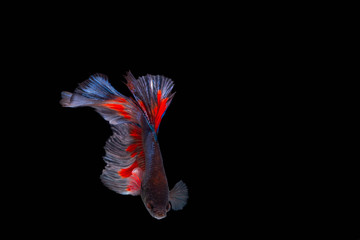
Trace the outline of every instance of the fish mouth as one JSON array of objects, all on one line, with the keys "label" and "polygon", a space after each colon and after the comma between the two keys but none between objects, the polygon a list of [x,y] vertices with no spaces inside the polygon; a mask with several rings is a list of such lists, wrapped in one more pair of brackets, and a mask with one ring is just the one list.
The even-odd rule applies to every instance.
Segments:
[{"label": "fish mouth", "polygon": [[152,215],[153,217],[159,220],[165,218],[166,217],[166,213],[162,212],[153,212]]}]

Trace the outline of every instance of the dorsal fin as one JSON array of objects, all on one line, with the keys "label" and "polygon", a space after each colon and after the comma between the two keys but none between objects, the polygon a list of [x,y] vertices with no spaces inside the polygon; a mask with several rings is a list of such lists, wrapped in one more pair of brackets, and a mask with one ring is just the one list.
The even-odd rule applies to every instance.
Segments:
[{"label": "dorsal fin", "polygon": [[134,96],[139,106],[142,110],[150,126],[157,134],[161,120],[166,110],[170,104],[175,93],[171,92],[174,85],[172,80],[163,76],[157,75],[148,75],[140,77],[137,80],[129,71],[125,77],[127,81],[127,85],[130,90]]}]

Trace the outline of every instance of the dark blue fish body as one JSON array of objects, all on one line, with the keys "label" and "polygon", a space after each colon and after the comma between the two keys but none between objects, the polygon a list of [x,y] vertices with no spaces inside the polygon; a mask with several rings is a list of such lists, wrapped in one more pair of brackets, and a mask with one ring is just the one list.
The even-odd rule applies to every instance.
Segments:
[{"label": "dark blue fish body", "polygon": [[169,189],[167,180],[165,172],[163,165],[163,161],[159,145],[157,141],[154,138],[153,134],[149,134],[148,139],[145,140],[145,144],[144,148],[146,153],[145,157],[146,159],[145,172],[143,180],[141,197],[146,204],[147,209],[153,209],[149,213],[155,212],[158,217],[166,216],[166,212],[170,209],[168,198],[169,200]]},{"label": "dark blue fish body", "polygon": [[101,176],[102,182],[111,190],[124,195],[140,195],[147,209],[152,216],[158,219],[164,218],[170,209],[179,210],[185,206],[188,196],[186,185],[180,180],[170,192],[169,189],[157,135],[161,120],[174,95],[171,91],[173,87],[173,81],[162,76],[147,75],[136,80],[130,72],[125,77],[129,88],[133,95],[134,99],[122,95],[113,88],[108,81],[106,76],[99,74],[94,75],[80,85],[73,93],[67,92],[62,92],[61,104],[66,107],[74,107],[89,106],[93,108],[108,121],[113,131],[113,135],[109,139],[105,146],[106,154],[104,158],[106,165]]}]

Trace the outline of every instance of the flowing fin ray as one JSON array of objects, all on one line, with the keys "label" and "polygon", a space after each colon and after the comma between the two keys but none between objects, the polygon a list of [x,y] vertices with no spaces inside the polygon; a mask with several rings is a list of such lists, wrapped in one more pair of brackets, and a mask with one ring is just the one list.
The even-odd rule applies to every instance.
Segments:
[{"label": "flowing fin ray", "polygon": [[[141,181],[141,174],[136,177],[133,176],[133,172],[137,174],[139,170],[134,172],[135,168],[139,168],[142,172],[145,168],[145,164],[144,153],[142,147],[142,131],[143,115],[141,110],[133,99],[126,97],[115,90],[108,81],[107,76],[100,74],[96,74],[89,77],[89,79],[79,84],[78,88],[75,89],[74,93],[66,92],[62,92],[62,98],[60,102],[63,107],[76,107],[89,106],[94,108],[105,120],[109,121],[113,134],[106,143],[105,148],[106,154],[103,158],[107,164],[100,178],[106,187],[120,194],[130,194],[135,195],[139,193],[134,186],[137,186]],[[137,180],[134,185],[134,179]],[[129,188],[130,185],[134,187]],[[134,167],[127,169],[132,166]]]},{"label": "flowing fin ray", "polygon": [[172,80],[163,76],[157,75],[147,75],[136,79],[129,71],[125,77],[127,81],[127,85],[130,90],[134,96],[139,106],[143,112],[146,117],[148,124],[157,134],[161,120],[170,104],[175,93],[171,92],[174,85]]}]

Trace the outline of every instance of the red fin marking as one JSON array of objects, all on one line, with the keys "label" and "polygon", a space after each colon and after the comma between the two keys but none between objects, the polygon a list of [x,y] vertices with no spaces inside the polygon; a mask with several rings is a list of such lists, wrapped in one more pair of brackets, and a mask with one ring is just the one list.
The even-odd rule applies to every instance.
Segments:
[{"label": "red fin marking", "polygon": [[129,184],[127,188],[127,191],[131,191],[129,192],[136,190],[137,190],[137,186],[140,186],[141,185],[141,181],[139,177],[135,174],[132,174],[131,177],[135,182],[135,184],[133,183],[134,184]]},{"label": "red fin marking", "polygon": [[160,104],[161,94],[162,94],[161,90],[158,90],[157,95],[157,100],[159,106]]},{"label": "red fin marking", "polygon": [[138,165],[137,161],[136,160],[130,167],[122,169],[118,172],[119,175],[124,178],[130,177],[132,174],[133,169],[139,166]]},{"label": "red fin marking", "polygon": [[127,101],[127,100],[121,97],[119,97],[117,98],[113,100],[117,102],[126,103]]},{"label": "red fin marking", "polygon": [[144,101],[138,100],[138,102],[143,111],[146,112],[146,108],[143,102]]},{"label": "red fin marking", "polygon": [[133,128],[132,128],[130,132],[130,136],[132,136],[135,141],[141,141],[142,136],[141,133],[141,129],[139,127],[135,127]]},{"label": "red fin marking", "polygon": [[161,99],[161,90],[158,90],[157,95],[157,105],[154,109],[154,115],[153,113],[154,118],[155,130],[157,131],[163,115],[167,107],[167,104],[168,98]]},{"label": "red fin marking", "polygon": [[118,98],[110,101],[115,102],[120,102],[118,103],[106,103],[102,105],[106,107],[107,107],[120,113],[123,117],[127,119],[131,119],[131,117],[127,111],[126,112],[124,105],[123,107],[122,103],[126,103],[127,101],[123,98],[118,97]]},{"label": "red fin marking", "polygon": [[136,143],[129,145],[126,150],[126,151],[131,152],[135,151],[135,149],[140,145]]},{"label": "red fin marking", "polygon": [[142,131],[140,127],[134,126],[130,129],[130,136],[133,138],[134,142],[127,147],[126,150],[126,151],[131,152],[131,156],[132,158],[138,155],[138,156],[136,159],[136,160],[141,168],[144,169],[142,162],[144,158],[142,139]]},{"label": "red fin marking", "polygon": [[126,190],[129,192],[131,193],[129,194],[135,195],[139,194],[139,193],[141,186],[141,180],[142,170],[138,168],[135,168],[132,172],[129,181],[129,183]]}]

